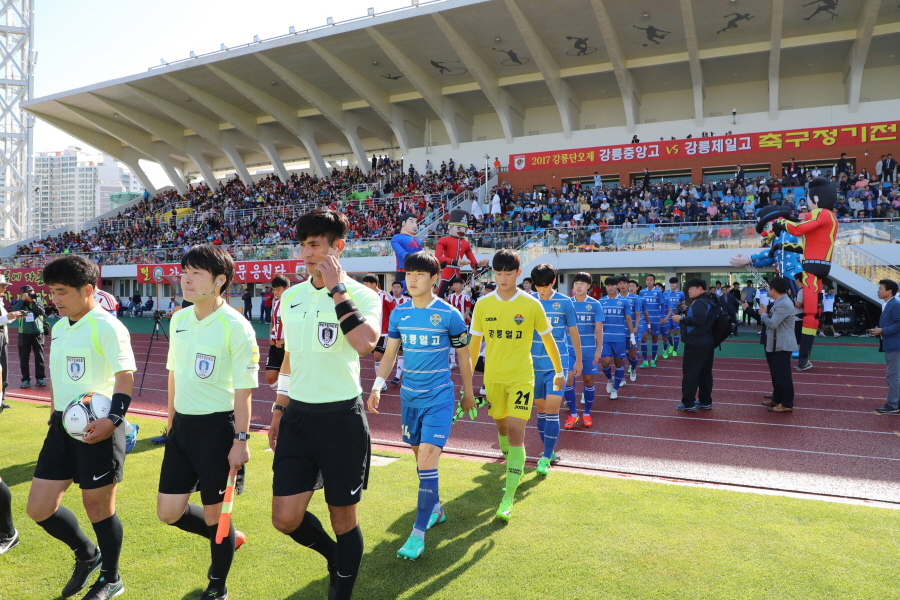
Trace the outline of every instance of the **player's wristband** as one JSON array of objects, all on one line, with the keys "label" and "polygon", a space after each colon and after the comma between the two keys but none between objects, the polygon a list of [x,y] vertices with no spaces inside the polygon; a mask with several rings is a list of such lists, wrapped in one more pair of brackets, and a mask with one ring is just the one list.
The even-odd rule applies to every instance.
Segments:
[{"label": "player's wristband", "polygon": [[560,372],[555,372],[554,376],[557,378],[562,377],[564,377],[565,373],[562,371],[558,371]]},{"label": "player's wristband", "polygon": [[355,311],[342,321],[340,323],[340,327],[344,335],[350,334],[348,333],[365,322],[366,318],[357,311]]},{"label": "player's wristband", "polygon": [[337,318],[340,319],[346,315],[357,311],[358,309],[352,299],[348,299],[341,302],[335,306],[335,310]]},{"label": "player's wristband", "polygon": [[278,376],[277,385],[277,394],[288,396],[288,391],[290,383],[290,374],[281,374],[281,372]]},{"label": "player's wristband", "polygon": [[385,379],[379,376],[377,376],[373,384],[372,390],[373,392],[377,391],[380,392],[385,384]]},{"label": "player's wristband", "polygon": [[111,399],[111,406],[109,412],[109,417],[117,417],[120,419],[116,424],[117,427],[123,421],[131,402],[131,396],[123,393],[114,393]]}]

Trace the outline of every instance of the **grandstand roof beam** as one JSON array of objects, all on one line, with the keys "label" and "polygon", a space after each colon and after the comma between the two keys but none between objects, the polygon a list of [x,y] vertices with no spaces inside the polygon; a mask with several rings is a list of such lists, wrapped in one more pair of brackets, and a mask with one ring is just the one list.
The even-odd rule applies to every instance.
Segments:
[{"label": "grandstand roof beam", "polygon": [[591,0],[594,12],[620,89],[624,107],[628,132],[633,134],[639,121],[639,110],[641,99],[641,95],[635,79],[629,69],[623,48],[608,13],[604,0]]},{"label": "grandstand roof beam", "polygon": [[498,78],[494,73],[457,31],[440,13],[432,13],[431,15],[469,71],[482,91],[487,97],[499,117],[506,141],[510,144],[515,137],[520,137],[524,135],[524,122],[525,110],[509,91],[500,87]]},{"label": "grandstand roof beam", "polygon": [[186,139],[186,151],[188,156],[198,169],[203,177],[206,183],[211,189],[216,185],[216,179],[212,169],[209,163],[203,155],[200,146],[200,141],[196,136],[192,136]]},{"label": "grandstand roof beam", "polygon": [[366,30],[375,42],[397,67],[410,83],[440,118],[444,125],[453,148],[458,148],[459,144],[472,141],[474,118],[470,111],[455,99],[444,95],[441,86],[381,33],[369,26]]},{"label": "grandstand roof beam", "polygon": [[777,119],[780,107],[779,103],[780,81],[780,68],[784,7],[784,0],[772,0],[772,17],[768,74],[769,114],[770,119]]},{"label": "grandstand roof beam", "polygon": [[175,165],[168,153],[159,147],[155,159],[160,165],[179,194],[184,194],[188,191],[188,187],[182,175],[184,168],[180,174],[176,169]]},{"label": "grandstand roof beam", "polygon": [[61,106],[95,126],[96,128],[130,146],[143,154],[151,160],[156,160],[154,145],[150,135],[142,131],[138,131],[116,120],[61,102],[57,102]]},{"label": "grandstand roof beam", "polygon": [[269,68],[295,91],[315,108],[332,123],[341,130],[347,140],[350,149],[360,168],[367,170],[366,165],[370,164],[360,139],[358,130],[360,126],[366,127],[360,121],[359,116],[343,110],[341,102],[311,83],[300,77],[270,58],[261,53],[256,53],[255,56]]},{"label": "grandstand roof beam", "polygon": [[379,116],[390,126],[403,154],[407,155],[410,148],[424,146],[424,121],[404,106],[392,103],[389,94],[381,90],[349,66],[343,61],[314,41],[309,41],[308,46],[316,52],[356,93],[360,95]]},{"label": "grandstand roof beam", "polygon": [[699,56],[699,45],[696,24],[693,11],[692,0],[680,0],[686,43],[688,51],[689,65],[691,74],[694,100],[694,118],[696,127],[702,127],[704,120],[704,87],[702,67]]},{"label": "grandstand roof beam", "polygon": [[184,131],[178,127],[154,118],[144,113],[112,100],[95,94],[90,95],[142,129],[164,141],[177,150],[182,151],[186,150]]},{"label": "grandstand roof beam", "polygon": [[856,38],[848,58],[846,71],[847,71],[846,89],[848,98],[849,112],[854,113],[859,111],[861,86],[865,64],[872,39],[882,0],[865,0],[856,31]]},{"label": "grandstand roof beam", "polygon": [[242,182],[247,183],[251,182],[252,178],[244,160],[237,148],[237,144],[240,140],[234,138],[238,137],[233,129],[222,133],[221,148],[231,162]]},{"label": "grandstand roof beam", "polygon": [[505,0],[506,5],[553,97],[560,113],[564,137],[571,138],[573,131],[580,129],[580,119],[581,103],[570,84],[562,78],[560,68],[542,41],[540,36],[525,16],[514,0]]}]

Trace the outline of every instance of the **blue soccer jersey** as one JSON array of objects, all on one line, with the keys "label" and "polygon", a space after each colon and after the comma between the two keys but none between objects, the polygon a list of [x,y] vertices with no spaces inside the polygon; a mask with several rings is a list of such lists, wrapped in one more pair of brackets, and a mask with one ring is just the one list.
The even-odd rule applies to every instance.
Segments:
[{"label": "blue soccer jersey", "polygon": [[595,324],[598,322],[604,322],[604,315],[602,307],[599,301],[587,295],[584,302],[579,302],[573,298],[572,302],[577,318],[577,322],[583,357],[593,357],[593,354],[596,350],[597,343],[595,331]]},{"label": "blue soccer jersey", "polygon": [[598,301],[602,307],[604,318],[604,340],[614,342],[625,342],[629,337],[630,333],[628,330],[626,317],[632,315],[632,306],[630,301],[626,297],[620,296],[613,298],[607,296],[602,298]]},{"label": "blue soccer jersey", "polygon": [[642,331],[646,324],[646,319],[644,315],[645,310],[644,305],[644,300],[641,296],[631,293],[626,296],[632,303],[633,312],[632,316],[633,324],[636,331]]},{"label": "blue soccer jersey", "polygon": [[652,289],[644,289],[640,290],[640,296],[643,300],[645,309],[649,316],[650,322],[658,324],[664,313],[663,312],[664,301],[663,292],[654,286]]},{"label": "blue soccer jersey", "polygon": [[[577,325],[577,319],[573,302],[570,298],[555,291],[549,300],[542,300],[536,292],[532,294],[542,305],[549,321],[552,326],[552,335],[556,342],[561,358],[568,356],[569,337],[568,328]],[[536,330],[533,334],[532,350],[533,368],[535,372],[555,371],[540,336]],[[564,368],[570,366],[564,364]]]},{"label": "blue soccer jersey", "polygon": [[449,367],[450,337],[466,333],[467,329],[461,314],[442,299],[435,298],[426,308],[417,308],[410,302],[398,306],[391,312],[387,336],[394,339],[401,339],[405,360],[401,391],[401,400],[404,405],[414,408],[423,408],[444,402],[453,396],[453,385]]},{"label": "blue soccer jersey", "polygon": [[664,311],[662,316],[666,316],[669,310],[672,310],[672,316],[676,315],[678,306],[685,301],[685,294],[679,290],[674,291],[668,290],[663,292],[664,300]]}]

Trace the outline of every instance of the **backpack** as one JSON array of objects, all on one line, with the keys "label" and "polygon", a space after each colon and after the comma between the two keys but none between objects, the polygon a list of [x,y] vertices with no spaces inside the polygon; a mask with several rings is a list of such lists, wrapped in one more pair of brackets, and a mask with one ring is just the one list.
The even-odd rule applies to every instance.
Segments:
[{"label": "backpack", "polygon": [[716,314],[712,326],[712,331],[714,342],[714,346],[718,346],[721,351],[721,344],[728,339],[732,332],[732,326],[730,317],[726,311],[724,311],[718,299],[710,300],[710,310]]}]

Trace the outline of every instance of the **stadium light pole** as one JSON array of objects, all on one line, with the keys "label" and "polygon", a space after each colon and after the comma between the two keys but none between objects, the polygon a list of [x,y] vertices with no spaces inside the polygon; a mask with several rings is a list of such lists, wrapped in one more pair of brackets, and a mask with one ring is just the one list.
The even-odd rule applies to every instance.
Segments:
[{"label": "stadium light pole", "polygon": [[483,188],[484,186],[484,191],[482,200],[487,207],[487,198],[486,198],[488,191],[487,186],[489,171],[488,173],[490,155],[486,151],[483,155],[485,160],[484,181]]}]

